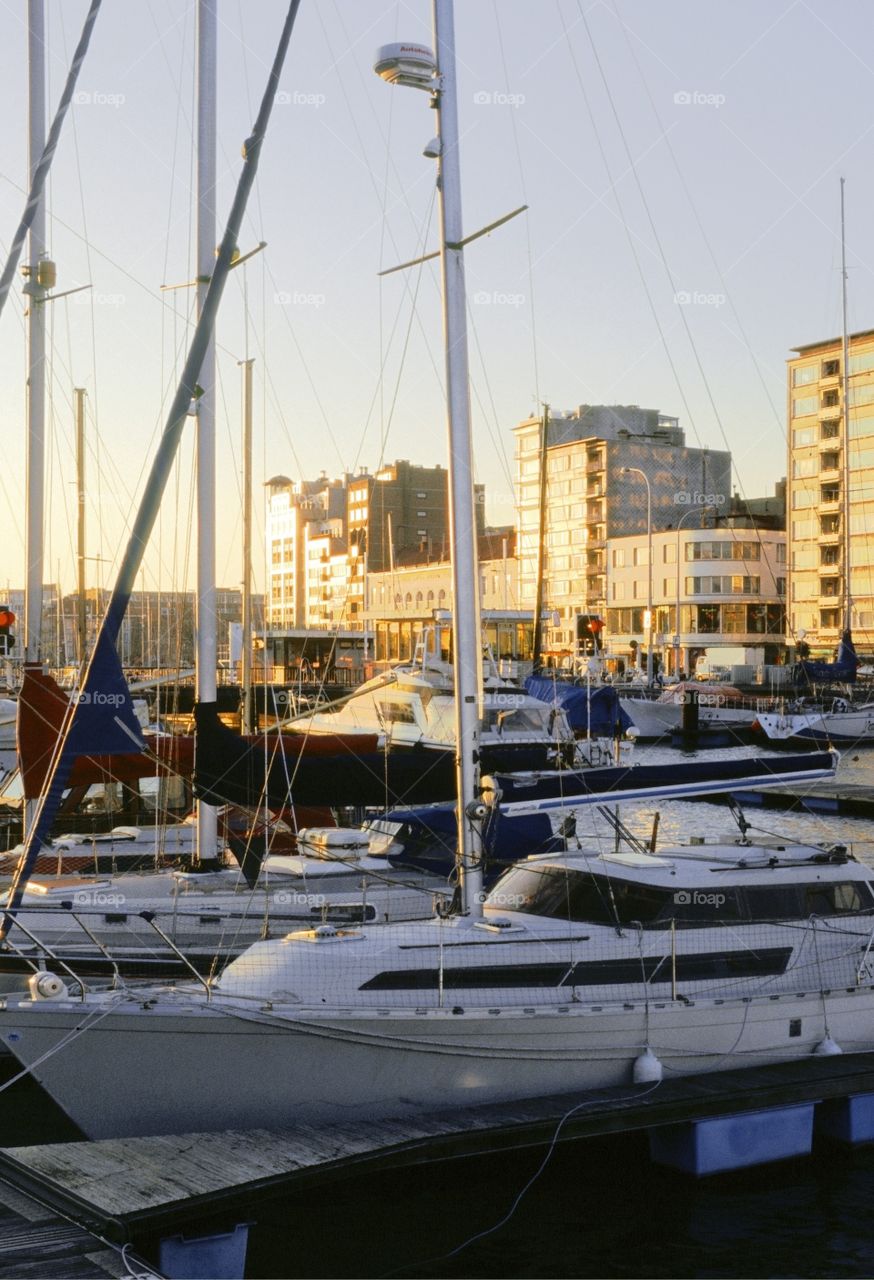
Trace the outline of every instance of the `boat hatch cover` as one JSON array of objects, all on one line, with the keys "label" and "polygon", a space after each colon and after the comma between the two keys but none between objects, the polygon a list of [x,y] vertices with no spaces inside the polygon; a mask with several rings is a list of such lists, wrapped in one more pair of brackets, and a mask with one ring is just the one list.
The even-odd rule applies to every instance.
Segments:
[{"label": "boat hatch cover", "polygon": [[323,944],[328,943],[339,943],[362,939],[364,935],[358,930],[345,930],[336,928],[331,925],[322,925],[312,929],[292,932],[284,936],[283,942],[307,942]]},{"label": "boat hatch cover", "polygon": [[607,853],[603,855],[603,861],[610,862],[623,866],[635,868],[670,868],[674,865],[671,860],[648,854],[644,854],[632,851],[620,851],[615,853]]}]

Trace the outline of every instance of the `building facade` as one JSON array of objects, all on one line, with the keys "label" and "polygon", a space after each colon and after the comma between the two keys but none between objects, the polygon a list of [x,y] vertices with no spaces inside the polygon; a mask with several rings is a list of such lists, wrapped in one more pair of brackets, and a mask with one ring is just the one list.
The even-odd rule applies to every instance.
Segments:
[{"label": "building facade", "polygon": [[[393,570],[369,575],[368,581],[368,622],[374,638],[374,657],[379,661],[406,660],[414,656],[422,636],[442,614],[441,645],[444,657],[449,658],[453,591],[451,565],[448,559],[428,562],[410,553]],[[509,527],[488,531],[480,536],[478,546],[483,637],[496,659],[531,660],[534,618],[529,610],[520,610],[518,602],[518,562],[515,552],[515,531]]]},{"label": "building facade", "polygon": [[607,549],[610,566],[605,636],[608,653],[624,662],[644,666],[649,636],[648,606],[651,599],[654,664],[665,673],[692,675],[700,658],[717,667],[778,665],[784,655],[786,580],[786,535],[783,529],[759,526],[753,518],[740,516],[706,522],[700,517],[674,530],[653,532],[651,567],[647,536],[633,535],[609,539]]},{"label": "building facade", "polygon": [[836,338],[796,348],[788,363],[788,428],[789,446],[788,493],[789,576],[788,635],[791,644],[806,644],[813,656],[824,657],[832,654],[845,623],[848,601],[857,650],[869,652],[874,648],[874,435],[874,329],[849,336],[848,400],[848,429],[844,407],[842,339]]},{"label": "building facade", "polygon": [[[646,534],[648,523],[648,492],[651,496],[651,526],[654,531],[675,528],[685,514],[697,508],[727,509],[730,501],[731,457],[727,452],[687,447],[678,420],[638,406],[583,406],[572,412],[550,412],[547,441],[543,582],[543,603],[552,621],[545,633],[546,653],[569,654],[575,644],[575,617],[584,614],[604,616],[608,607],[608,541],[637,533]],[[514,428],[519,547],[519,587],[521,604],[533,608],[535,602],[540,519],[542,419],[531,418]]]},{"label": "building facade", "polygon": [[[421,564],[445,562],[448,556],[449,522],[448,472],[440,466],[426,468],[401,459],[372,474],[363,468],[359,474],[330,479],[325,474],[317,481],[293,481],[281,474],[268,482],[267,538],[269,569],[269,625],[272,631],[291,633],[309,630],[365,630],[365,586],[369,575],[384,573],[414,557]],[[483,486],[477,486],[476,518],[480,534],[484,528]]]}]

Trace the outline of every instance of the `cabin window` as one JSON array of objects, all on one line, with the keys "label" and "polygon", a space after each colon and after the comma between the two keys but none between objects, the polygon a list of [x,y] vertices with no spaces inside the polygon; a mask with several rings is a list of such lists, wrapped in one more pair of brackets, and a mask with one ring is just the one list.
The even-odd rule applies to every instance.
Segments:
[{"label": "cabin window", "polygon": [[806,886],[805,897],[806,915],[823,915],[846,914],[872,908],[872,898],[870,885],[852,882],[844,882]]},{"label": "cabin window", "polygon": [[128,918],[127,913],[107,913],[104,918],[106,924],[126,923]]},{"label": "cabin window", "polygon": [[416,719],[412,706],[404,702],[385,700],[380,705],[380,711],[383,717],[387,722],[416,724]]},{"label": "cabin window", "polygon": [[[639,984],[644,977],[648,984],[666,984],[676,980],[684,983],[700,981],[707,982],[784,974],[792,953],[791,946],[681,955],[674,960],[668,955],[594,961],[507,965],[484,965],[444,968],[441,979],[444,990],[455,989],[592,987]],[[438,990],[441,984],[440,970],[436,968],[381,971],[358,988],[363,991],[413,990]]]}]

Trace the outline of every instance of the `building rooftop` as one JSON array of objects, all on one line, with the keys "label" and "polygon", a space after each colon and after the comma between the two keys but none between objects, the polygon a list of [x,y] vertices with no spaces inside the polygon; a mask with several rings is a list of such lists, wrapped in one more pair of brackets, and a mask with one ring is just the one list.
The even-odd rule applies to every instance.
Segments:
[{"label": "building rooftop", "polygon": [[[790,349],[797,355],[803,355],[822,348],[831,348],[842,341],[842,335],[825,340],[821,340],[796,347]],[[874,329],[854,332],[848,335],[849,341],[867,338],[874,338]]]}]

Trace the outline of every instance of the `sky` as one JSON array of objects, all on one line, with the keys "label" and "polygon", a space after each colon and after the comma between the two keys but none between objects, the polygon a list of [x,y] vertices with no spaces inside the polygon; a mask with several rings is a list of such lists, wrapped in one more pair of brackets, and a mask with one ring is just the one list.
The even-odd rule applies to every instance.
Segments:
[{"label": "sky", "polygon": [[[761,497],[785,474],[785,361],[794,346],[839,334],[841,323],[839,177],[846,179],[850,328],[872,328],[871,206],[874,189],[874,13],[864,0],[738,0],[721,5],[678,0],[455,0],[464,223],[467,235],[523,204],[528,210],[466,251],[475,465],[492,524],[512,523],[512,427],[547,403],[560,410],[588,403],[640,404],[679,417],[689,444],[732,450],[738,491]],[[268,249],[232,275],[218,323],[218,582],[233,587],[241,580],[241,359],[254,356],[257,579],[263,585],[263,482],[272,475],[336,475],[400,457],[431,466],[447,458],[439,274],[436,263],[381,278],[379,271],[438,247],[434,162],[421,154],[436,129],[426,94],[387,86],[371,72],[377,46],[398,39],[431,42],[428,0],[303,0],[240,245],[243,252],[264,240]],[[54,166],[48,195],[50,251],[59,268],[57,289],[92,288],[50,305],[46,579],[74,587],[73,387],[88,390],[86,503],[90,585],[110,585],[191,333],[193,290],[161,291],[194,277],[193,141],[195,0],[105,0]],[[224,221],[285,13],[286,0],[219,0],[219,225]],[[21,586],[24,575],[25,381],[24,305],[17,290],[0,319],[0,397],[4,463],[0,470],[0,585]],[[0,7],[4,73],[0,83],[0,251],[4,256],[22,211],[26,178],[26,4],[7,0]],[[194,587],[193,430],[188,430],[140,582],[147,588]],[[86,0],[46,0],[51,116],[87,9]]]}]

